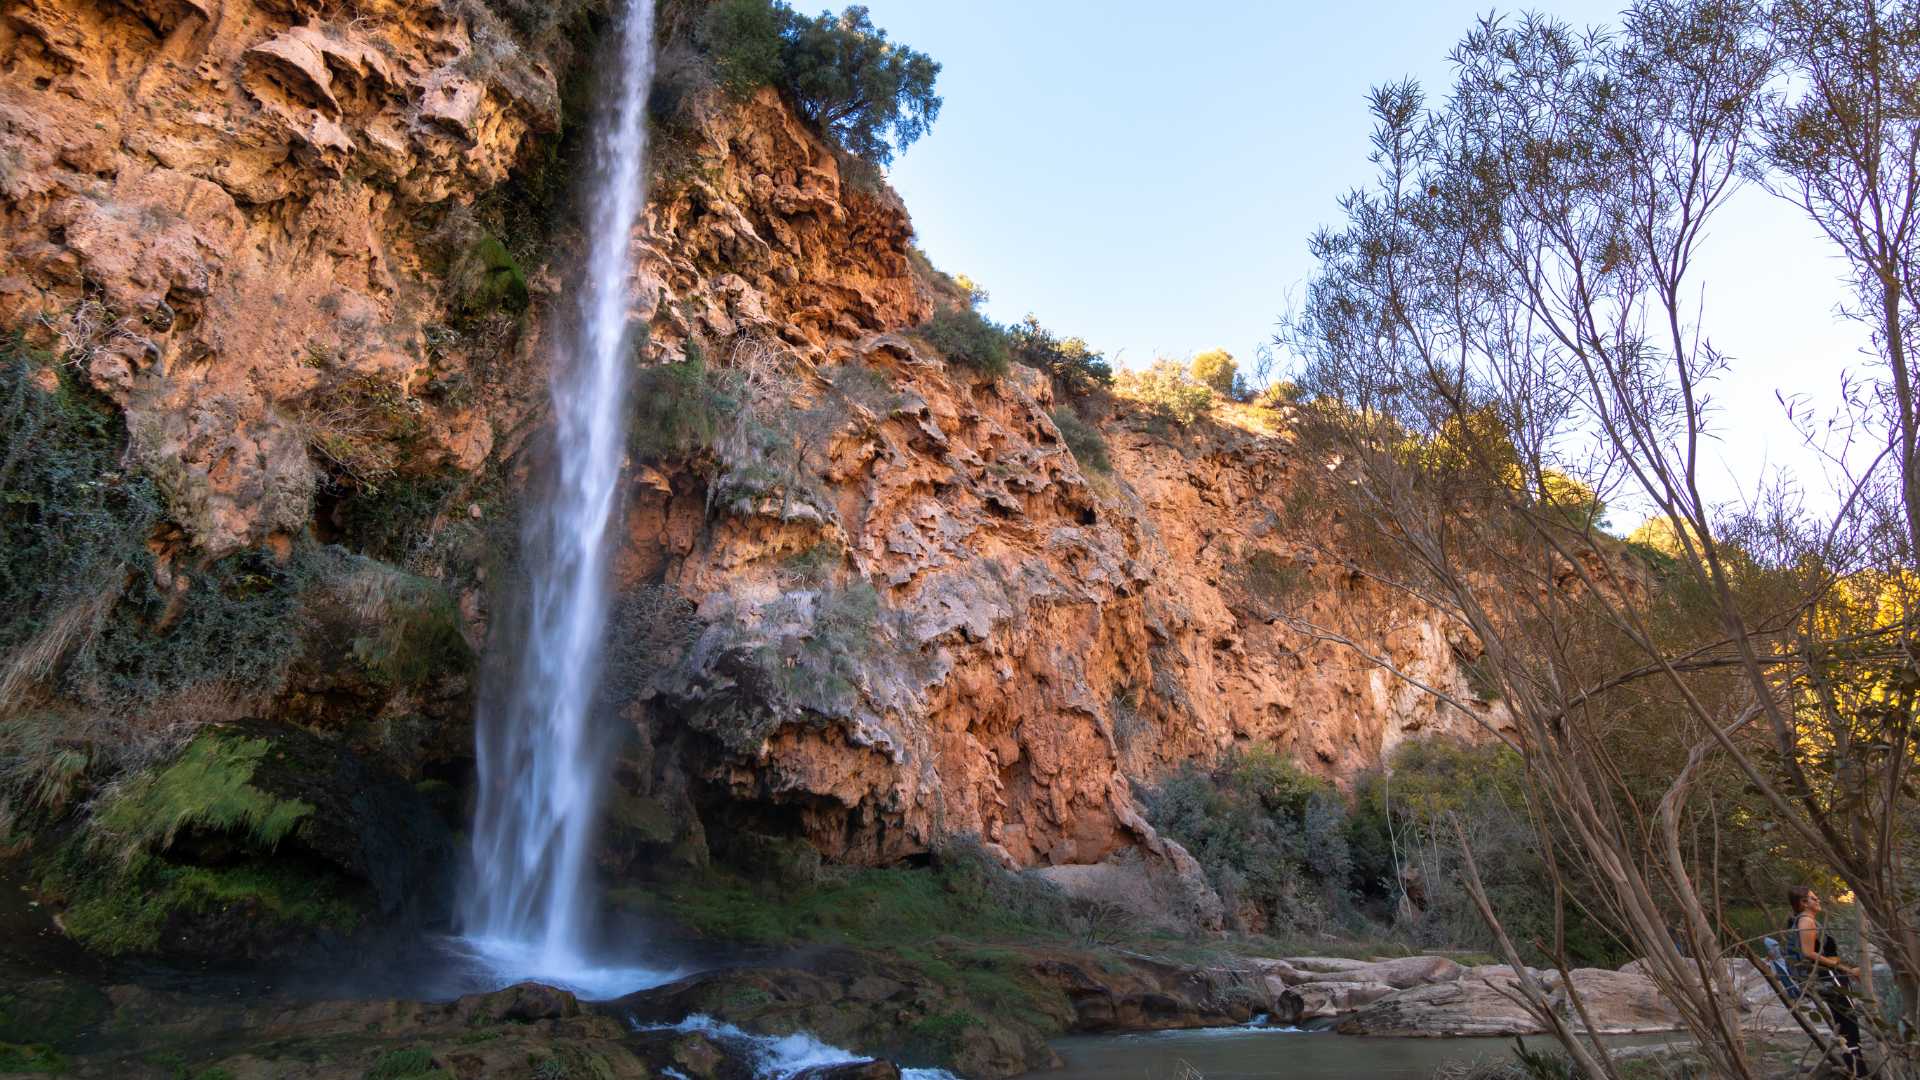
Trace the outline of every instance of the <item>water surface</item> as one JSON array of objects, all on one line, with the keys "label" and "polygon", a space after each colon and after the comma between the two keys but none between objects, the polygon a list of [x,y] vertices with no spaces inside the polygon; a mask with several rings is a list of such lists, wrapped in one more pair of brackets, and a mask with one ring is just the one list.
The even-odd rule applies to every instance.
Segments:
[{"label": "water surface", "polygon": [[[1337,1080],[1372,1077],[1381,1080],[1427,1080],[1444,1064],[1481,1060],[1511,1061],[1514,1039],[1472,1038],[1449,1039],[1364,1038],[1286,1028],[1240,1027],[1125,1035],[1067,1037],[1053,1044],[1066,1066],[1058,1071],[1029,1074],[1032,1080],[1188,1080],[1198,1074],[1208,1080]],[[1677,1035],[1610,1037],[1612,1045],[1661,1045],[1681,1038]],[[1530,1048],[1552,1047],[1551,1039],[1530,1036],[1526,1041]]]}]

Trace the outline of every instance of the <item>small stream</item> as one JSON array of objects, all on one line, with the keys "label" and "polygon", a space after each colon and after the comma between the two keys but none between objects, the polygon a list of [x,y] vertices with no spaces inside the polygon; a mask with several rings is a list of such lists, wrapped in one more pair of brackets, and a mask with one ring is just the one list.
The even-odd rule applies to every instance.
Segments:
[{"label": "small stream", "polygon": [[[1032,1073],[1025,1080],[1197,1080],[1196,1076],[1211,1080],[1351,1080],[1365,1077],[1380,1080],[1428,1080],[1444,1064],[1482,1060],[1512,1061],[1512,1038],[1365,1038],[1287,1028],[1237,1027],[1135,1034],[1067,1037],[1052,1044],[1065,1064],[1062,1070]],[[1608,1041],[1617,1046],[1663,1045],[1683,1038],[1677,1035],[1622,1036]],[[1551,1048],[1552,1039],[1531,1036],[1525,1041],[1530,1048]]]}]

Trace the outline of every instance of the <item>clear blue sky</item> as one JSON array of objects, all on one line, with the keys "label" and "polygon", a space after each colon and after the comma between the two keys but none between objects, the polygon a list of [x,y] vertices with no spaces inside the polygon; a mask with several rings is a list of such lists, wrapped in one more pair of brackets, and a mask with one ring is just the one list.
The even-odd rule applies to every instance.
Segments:
[{"label": "clear blue sky", "polygon": [[[1412,74],[1439,96],[1449,84],[1448,51],[1488,6],[1459,0],[1341,4],[1208,0],[1178,4],[1122,0],[867,0],[876,24],[943,63],[941,119],[895,164],[890,177],[910,208],[922,245],[941,269],[970,275],[991,293],[988,313],[1005,322],[1033,311],[1048,328],[1085,338],[1129,366],[1221,345],[1244,359],[1265,340],[1312,270],[1305,241],[1315,227],[1336,220],[1338,195],[1369,178],[1366,96],[1371,85]],[[1841,293],[1827,249],[1792,207],[1755,191],[1740,198],[1719,221],[1703,267],[1710,337],[1739,360],[1740,377],[1719,389],[1723,423],[1719,493],[1732,499],[1771,466],[1818,467],[1796,448],[1772,393],[1778,386],[1830,400],[1843,366],[1859,366],[1860,332],[1832,315]],[[1619,4],[1602,0],[1556,0],[1535,7],[1579,25],[1611,22]]]}]

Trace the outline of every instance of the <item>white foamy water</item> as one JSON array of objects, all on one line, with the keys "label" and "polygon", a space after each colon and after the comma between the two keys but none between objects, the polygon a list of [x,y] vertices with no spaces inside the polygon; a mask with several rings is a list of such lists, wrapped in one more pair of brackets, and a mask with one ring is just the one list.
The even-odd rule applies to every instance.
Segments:
[{"label": "white foamy water", "polygon": [[[632,1025],[636,1031],[671,1031],[701,1034],[747,1058],[757,1080],[789,1080],[807,1070],[827,1066],[867,1063],[875,1059],[832,1046],[804,1032],[783,1036],[764,1036],[751,1034],[735,1026],[702,1014],[695,1014],[674,1025]],[[902,1076],[908,1080],[959,1080],[945,1069],[902,1069]]]},{"label": "white foamy water", "polygon": [[582,194],[586,211],[585,249],[572,317],[560,332],[549,379],[553,411],[554,455],[549,486],[534,492],[521,535],[530,577],[522,634],[505,636],[520,651],[505,667],[505,683],[484,693],[476,720],[479,790],[459,926],[476,955],[496,958],[503,980],[533,979],[578,988],[599,969],[587,960],[592,914],[589,859],[610,743],[592,721],[607,620],[608,533],[618,506],[618,481],[624,455],[624,411],[629,340],[630,237],[645,199],[646,147],[645,101],[652,70],[652,0],[628,0],[621,12],[591,142],[590,176]]}]

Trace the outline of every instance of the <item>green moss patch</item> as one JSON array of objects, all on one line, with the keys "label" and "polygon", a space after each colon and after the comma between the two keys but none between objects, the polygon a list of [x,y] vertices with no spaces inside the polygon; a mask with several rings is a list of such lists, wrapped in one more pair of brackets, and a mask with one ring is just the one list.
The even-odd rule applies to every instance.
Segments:
[{"label": "green moss patch", "polygon": [[183,829],[195,828],[242,833],[262,848],[272,849],[315,809],[310,803],[275,798],[250,785],[254,771],[269,747],[265,739],[228,737],[211,731],[198,736],[174,762],[156,775],[139,777],[128,784],[97,816],[93,825],[99,834],[118,840],[127,851],[166,849]]},{"label": "green moss patch", "polygon": [[286,928],[323,927],[345,931],[356,926],[360,912],[331,875],[273,863],[217,868],[176,865],[157,858],[139,858],[132,869],[108,880],[88,880],[67,910],[62,921],[69,935],[90,949],[111,955],[159,952],[166,929],[175,918],[232,912],[251,934]]},{"label": "green moss patch", "polygon": [[[270,741],[212,729],[201,734],[167,767],[131,780],[98,811],[87,833],[70,842],[52,861],[41,884],[68,902],[62,923],[73,938],[90,949],[112,955],[157,952],[173,929],[185,934],[188,920],[199,935],[240,946],[282,929],[311,927],[352,928],[359,914],[341,877],[300,859],[273,858],[274,849],[315,812],[312,803],[275,796],[253,785],[254,772],[270,752]],[[174,862],[167,853],[188,833],[218,858],[218,866]]]},{"label": "green moss patch", "polygon": [[518,262],[504,244],[491,233],[484,233],[474,245],[469,255],[478,270],[478,280],[468,298],[467,309],[477,312],[497,310],[522,311],[528,306],[530,296],[525,276]]},{"label": "green moss patch", "polygon": [[64,1057],[49,1047],[41,1044],[21,1044],[0,1042],[0,1073],[49,1074],[60,1074],[67,1072],[68,1064]]},{"label": "green moss patch", "polygon": [[436,1066],[431,1050],[423,1048],[409,1048],[385,1053],[365,1075],[366,1080],[450,1080],[450,1074]]}]

